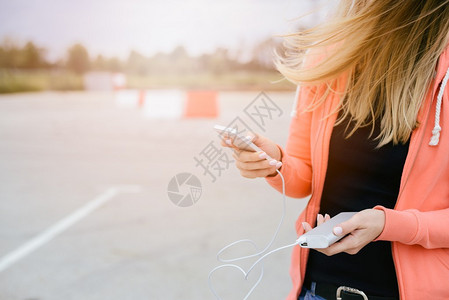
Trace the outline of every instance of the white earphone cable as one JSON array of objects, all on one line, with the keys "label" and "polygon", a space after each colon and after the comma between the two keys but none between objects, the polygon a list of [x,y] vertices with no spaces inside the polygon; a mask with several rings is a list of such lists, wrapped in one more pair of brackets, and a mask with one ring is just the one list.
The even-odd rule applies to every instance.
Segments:
[{"label": "white earphone cable", "polygon": [[254,254],[249,255],[241,257],[230,259],[224,259],[219,256],[229,248],[235,245],[240,243],[247,242],[252,244],[256,246],[252,240],[248,239],[244,239],[236,241],[222,248],[217,254],[217,260],[221,262],[226,263],[242,260],[258,256],[266,252],[271,246],[274,242],[279,232],[284,220],[286,212],[286,203],[285,188],[285,184],[284,179],[281,173],[277,170],[276,170],[281,177],[282,183],[283,204],[283,208],[282,215],[275,231],[270,241],[264,249]]},{"label": "white earphone cable", "polygon": [[[296,240],[294,243],[280,247],[265,253],[273,244],[277,237],[284,220],[286,213],[286,204],[285,185],[285,181],[283,176],[279,170],[276,170],[279,175],[280,175],[282,182],[283,209],[281,218],[275,231],[271,239],[264,249],[257,252],[257,253],[240,257],[228,259],[224,259],[220,257],[222,253],[231,247],[236,245],[240,243],[251,243],[257,251],[256,243],[250,239],[242,239],[234,242],[222,248],[217,254],[217,260],[222,263],[227,263],[222,265],[218,266],[211,270],[208,276],[208,282],[209,288],[216,298],[217,299],[221,300],[220,296],[216,292],[212,285],[211,278],[212,274],[216,271],[223,268],[235,268],[241,271],[244,275],[245,280],[248,279],[249,274],[251,273],[255,266],[262,262],[263,259],[272,254],[278,251],[297,245],[298,243]],[[228,263],[255,257],[259,256],[263,255],[257,259],[247,271],[237,265],[233,264],[226,264]],[[263,264],[261,270],[261,274],[256,282],[247,294],[243,300],[246,300],[251,294],[260,282],[262,279],[264,273]]]}]

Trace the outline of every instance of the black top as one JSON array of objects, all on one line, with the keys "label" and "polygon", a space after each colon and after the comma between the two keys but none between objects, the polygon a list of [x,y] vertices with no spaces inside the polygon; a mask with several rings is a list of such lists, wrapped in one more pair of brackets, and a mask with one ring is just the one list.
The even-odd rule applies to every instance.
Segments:
[{"label": "black top", "polygon": [[[347,121],[335,126],[331,136],[328,165],[321,202],[320,213],[332,216],[344,211],[359,211],[379,205],[389,208],[394,208],[398,195],[403,167],[407,156],[409,143],[394,145],[390,143],[375,150],[377,143],[374,139],[379,133],[380,125],[378,121],[374,132],[370,139],[371,126],[360,128],[349,138],[345,139],[347,135],[346,129]],[[391,242],[377,241],[368,244],[355,255],[341,253],[330,257],[311,249],[306,271],[305,283],[308,288],[311,282],[324,283],[349,286],[364,291],[367,295],[395,297],[399,298],[397,280],[391,250]]]}]

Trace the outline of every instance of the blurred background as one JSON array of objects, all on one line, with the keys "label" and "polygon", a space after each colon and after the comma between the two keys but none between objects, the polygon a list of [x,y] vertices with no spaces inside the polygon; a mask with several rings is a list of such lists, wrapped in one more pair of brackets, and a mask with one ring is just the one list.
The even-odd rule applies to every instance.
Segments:
[{"label": "blurred background", "polygon": [[[0,1],[0,299],[40,300],[55,299],[216,299],[208,286],[208,273],[219,264],[215,255],[221,248],[238,239],[251,238],[261,250],[269,242],[282,215],[282,197],[262,179],[251,180],[241,177],[233,164],[230,149],[221,149],[218,136],[212,129],[215,124],[235,126],[241,131],[257,131],[284,146],[296,87],[281,77],[273,65],[273,50],[282,51],[282,35],[312,26],[324,20],[335,4],[332,0],[231,0],[227,1],[195,0],[180,1],[124,0],[70,0]],[[264,263],[264,277],[249,299],[284,299],[291,286],[288,272],[291,249],[269,256]],[[236,269],[218,270],[211,279],[215,291],[223,299],[243,299],[261,274],[257,267],[246,281]],[[270,249],[295,241],[294,222],[308,199],[287,199],[287,211],[279,235]],[[254,249],[244,245],[231,250],[225,257],[231,257],[254,253]],[[255,259],[238,262],[247,269]]]}]

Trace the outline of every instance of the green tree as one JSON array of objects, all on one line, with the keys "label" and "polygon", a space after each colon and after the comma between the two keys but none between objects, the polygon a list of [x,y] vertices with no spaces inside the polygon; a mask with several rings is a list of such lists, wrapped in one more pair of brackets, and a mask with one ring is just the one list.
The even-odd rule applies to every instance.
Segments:
[{"label": "green tree", "polygon": [[122,63],[119,58],[115,57],[114,57],[107,59],[106,68],[107,70],[113,72],[121,72],[123,68],[122,65]]},{"label": "green tree", "polygon": [[2,43],[0,57],[0,66],[1,68],[12,69],[18,68],[22,66],[22,62],[23,58],[21,49],[17,46],[15,42],[8,38],[7,38],[2,41]]},{"label": "green tree", "polygon": [[92,67],[94,70],[101,71],[105,71],[107,68],[107,62],[104,56],[100,54],[96,57],[96,58],[92,63]]},{"label": "green tree", "polygon": [[2,46],[0,46],[0,68],[6,68],[7,64],[7,58],[8,60],[7,53],[6,49]]},{"label": "green tree", "polygon": [[138,52],[133,50],[132,50],[129,55],[127,62],[127,71],[128,71],[135,74],[142,75],[147,75],[149,72],[149,68],[148,64],[149,64],[148,58],[147,58]]},{"label": "green tree", "polygon": [[269,38],[265,40],[260,42],[253,48],[252,55],[252,59],[249,66],[255,69],[261,69],[270,70],[274,69],[274,63],[273,65],[274,55],[274,51],[280,51],[282,45],[280,40],[272,38]]},{"label": "green tree", "polygon": [[89,55],[87,50],[83,45],[79,44],[76,44],[71,47],[68,50],[67,68],[79,74],[83,74],[84,73],[90,69],[90,64]]},{"label": "green tree", "polygon": [[44,66],[44,63],[43,50],[35,46],[33,42],[29,41],[24,47],[21,52],[22,52],[22,66],[23,68],[32,69],[36,69]]},{"label": "green tree", "polygon": [[195,66],[193,57],[190,57],[184,46],[179,46],[175,47],[172,52],[167,55],[167,58],[169,61],[168,71],[175,73],[182,74],[192,73],[193,72]]},{"label": "green tree", "polygon": [[207,66],[210,71],[217,75],[223,74],[227,71],[229,71],[232,64],[232,62],[229,57],[229,53],[227,49],[223,48],[217,48],[213,54],[208,57],[208,59]]}]

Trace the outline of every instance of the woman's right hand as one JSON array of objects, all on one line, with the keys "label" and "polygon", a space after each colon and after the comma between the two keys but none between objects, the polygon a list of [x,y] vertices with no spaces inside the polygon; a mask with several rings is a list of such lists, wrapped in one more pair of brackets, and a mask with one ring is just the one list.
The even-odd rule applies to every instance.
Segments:
[{"label": "woman's right hand", "polygon": [[[260,148],[264,152],[253,152],[240,149],[233,145],[231,137],[223,137],[221,144],[222,146],[234,149],[233,156],[235,160],[236,166],[239,169],[242,176],[248,178],[252,178],[272,176],[276,175],[276,170],[282,166],[281,158],[281,152],[276,143],[269,139],[258,134],[254,134],[251,136],[251,141]],[[269,161],[266,159],[267,155],[273,159]]]}]

